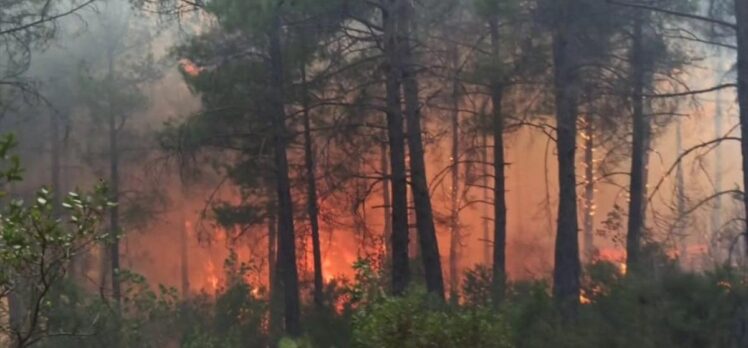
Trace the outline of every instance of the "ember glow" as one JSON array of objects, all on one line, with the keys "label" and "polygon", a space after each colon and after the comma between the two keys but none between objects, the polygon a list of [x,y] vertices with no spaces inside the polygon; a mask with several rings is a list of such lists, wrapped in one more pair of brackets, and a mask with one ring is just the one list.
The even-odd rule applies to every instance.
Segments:
[{"label": "ember glow", "polygon": [[218,271],[215,266],[211,259],[206,264],[204,269],[206,276],[203,282],[203,284],[207,285],[207,289],[211,291],[211,293],[215,293],[219,288],[219,283],[220,281],[218,275]]},{"label": "ember glow", "polygon": [[202,68],[198,66],[193,62],[188,59],[181,59],[179,62],[180,69],[188,75],[192,77],[196,77],[197,76],[201,73],[202,69]]}]

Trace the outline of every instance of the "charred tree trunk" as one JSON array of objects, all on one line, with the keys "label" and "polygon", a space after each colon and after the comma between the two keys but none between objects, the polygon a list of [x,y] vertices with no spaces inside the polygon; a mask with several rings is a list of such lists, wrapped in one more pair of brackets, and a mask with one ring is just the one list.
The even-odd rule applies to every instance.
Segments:
[{"label": "charred tree trunk", "polygon": [[[481,152],[482,160],[482,173],[483,177],[482,181],[483,201],[488,202],[490,198],[489,181],[489,171],[488,167],[489,149],[487,132],[483,132],[482,139],[482,146],[483,148]],[[483,254],[484,264],[487,266],[492,263],[490,232],[489,223],[489,215],[488,204],[484,203],[483,208],[482,224],[483,230]]]},{"label": "charred tree trunk", "polygon": [[[677,243],[679,247],[679,256],[682,266],[687,266],[687,237],[686,239],[684,224],[680,221],[684,216],[686,211],[685,182],[684,170],[682,161],[679,161],[676,170],[676,203],[678,226],[676,226],[677,236]],[[680,156],[683,152],[682,133],[682,125],[679,118],[676,122],[676,156]]]},{"label": "charred tree trunk", "polygon": [[389,182],[390,174],[388,162],[388,147],[386,142],[382,140],[381,144],[380,165],[382,173],[382,196],[384,212],[384,226],[383,230],[385,254],[385,259],[391,259],[392,255],[392,202]]},{"label": "charred tree trunk", "polygon": [[119,208],[119,169],[118,136],[113,116],[110,120],[110,149],[111,153],[110,158],[110,185],[109,189],[111,193],[111,201],[115,204],[111,207],[110,214],[110,224],[111,242],[109,254],[111,260],[110,265],[111,269],[112,291],[112,295],[115,301],[119,303],[121,299],[121,293],[119,275],[120,265],[119,242],[120,227]]},{"label": "charred tree trunk", "polygon": [[564,1],[559,4],[558,21],[553,37],[554,81],[556,106],[558,174],[559,178],[559,196],[555,250],[554,281],[554,295],[567,319],[574,318],[579,303],[581,266],[579,257],[575,160],[577,132],[577,77],[573,67],[576,63],[572,57],[571,18],[575,12],[572,7],[573,1]]},{"label": "charred tree trunk", "polygon": [[[715,154],[714,171],[714,193],[716,194],[723,191],[723,150],[721,146],[714,149]],[[722,227],[722,215],[723,201],[722,196],[717,196],[714,201],[714,206],[711,213],[711,230],[712,236],[716,236]],[[722,91],[718,90],[716,93],[714,126],[715,124],[715,139],[723,136],[723,131],[724,115],[722,107]],[[719,247],[718,249],[713,243],[711,246],[714,253],[718,253]],[[717,80],[717,84],[721,82]],[[720,59],[723,56],[719,55]]]},{"label": "charred tree trunk", "polygon": [[301,67],[302,85],[302,98],[304,133],[304,151],[307,188],[307,205],[309,221],[310,221],[313,252],[314,274],[314,288],[313,297],[315,305],[319,307],[323,306],[323,276],[319,221],[318,216],[318,210],[316,176],[314,152],[313,142],[311,134],[310,105],[305,62]]},{"label": "charred tree trunk", "polygon": [[440,298],[444,299],[444,290],[443,277],[429,189],[427,179],[424,150],[423,145],[418,81],[416,75],[416,64],[411,40],[413,40],[412,19],[414,9],[409,1],[401,0],[400,17],[400,33],[402,37],[402,70],[408,146],[410,156],[411,184],[416,215],[416,222],[421,255],[423,263],[427,290]]},{"label": "charred tree trunk", "polygon": [[405,140],[400,90],[402,79],[402,75],[400,70],[401,62],[400,54],[401,48],[400,38],[397,34],[399,25],[397,18],[400,14],[396,6],[398,0],[388,0],[386,7],[382,12],[385,41],[384,48],[387,61],[385,65],[386,74],[387,127],[389,140],[392,204],[392,286],[394,294],[399,295],[404,293],[410,283],[410,272],[408,251],[409,237],[407,191],[407,182],[405,162]]},{"label": "charred tree trunk", "polygon": [[627,238],[627,269],[633,272],[638,268],[640,262],[641,244],[644,219],[645,182],[644,177],[645,142],[647,123],[644,112],[645,67],[643,27],[643,12],[639,11],[635,18],[631,55],[633,122],[633,131],[629,196],[629,212]]},{"label": "charred tree trunk", "polygon": [[[278,254],[277,247],[278,231],[277,227],[278,225],[277,206],[274,202],[268,205],[267,227],[268,239],[268,271],[269,305],[269,337],[275,340],[282,336],[283,318],[282,306],[283,304],[282,286],[277,275],[277,264]],[[268,193],[273,194],[273,189]]]},{"label": "charred tree trunk", "polygon": [[[494,140],[493,155],[494,181],[494,233],[492,290],[495,304],[503,298],[506,280],[506,257],[507,213],[506,197],[504,139],[504,121],[502,113],[502,108],[504,88],[500,76],[493,76],[491,83],[491,97],[493,110],[492,119],[492,132]],[[490,29],[492,54],[495,65],[500,63],[500,48],[499,23],[498,14],[491,18],[489,25]]]},{"label": "charred tree trunk", "polygon": [[[191,224],[184,218],[181,224],[182,228],[180,232],[180,259],[181,281],[182,298],[185,300],[189,298],[190,292],[189,267],[189,260],[188,241],[189,243]],[[182,213],[183,218],[187,216]]]},{"label": "charred tree trunk", "polygon": [[63,190],[61,186],[61,158],[62,142],[60,138],[60,123],[59,117],[56,113],[52,112],[50,116],[50,142],[51,166],[50,170],[51,176],[51,190],[53,198],[53,215],[58,219],[61,215],[61,208],[62,194]]},{"label": "charred tree trunk", "polygon": [[[271,293],[273,289],[275,284],[276,276],[275,278],[276,272],[277,250],[277,218],[274,213],[269,214],[267,219],[268,229],[268,283]],[[277,208],[273,207],[270,209],[276,210]]]},{"label": "charred tree trunk", "polygon": [[453,45],[450,49],[451,53],[452,66],[454,70],[454,74],[452,84],[451,107],[451,130],[452,134],[451,163],[451,188],[450,197],[451,201],[450,214],[450,253],[449,257],[450,277],[450,288],[451,298],[457,298],[459,291],[460,278],[459,263],[461,243],[461,238],[459,206],[459,182],[460,178],[459,173],[460,168],[459,164],[460,148],[460,119],[459,104],[460,100],[459,93],[459,78],[458,74],[459,66],[459,55],[457,46]]},{"label": "charred tree trunk", "polygon": [[279,242],[277,270],[279,279],[282,283],[284,308],[285,332],[292,337],[299,337],[301,333],[299,289],[298,285],[293,208],[289,175],[289,167],[287,155],[287,137],[284,88],[283,54],[281,48],[281,21],[280,14],[275,13],[269,36],[270,49],[269,54],[269,67],[271,75],[271,90],[272,96],[270,101],[273,131],[277,197],[278,201],[279,227],[278,237]]},{"label": "charred tree trunk", "polygon": [[594,227],[595,205],[595,177],[594,148],[594,129],[592,120],[592,116],[589,112],[585,121],[585,132],[584,136],[585,144],[585,156],[584,160],[585,166],[585,171],[584,224],[583,236],[584,240],[584,256],[590,261],[595,254],[594,239]]},{"label": "charred tree trunk", "polygon": [[[642,178],[643,182],[643,196],[642,209],[643,213],[642,218],[642,226],[646,226],[647,222],[648,199],[649,192],[647,183],[648,183],[650,175],[649,165],[651,156],[651,152],[653,137],[653,126],[651,121],[648,116],[645,125],[644,142],[643,167],[643,174]],[[644,110],[645,115],[651,115],[652,111],[649,101],[645,99]],[[647,79],[651,85],[652,77],[650,74]]]},{"label": "charred tree trunk", "polygon": [[[119,272],[120,268],[119,235],[121,231],[119,212],[120,195],[119,188],[120,183],[119,176],[119,150],[118,141],[119,131],[116,119],[112,91],[110,91],[108,98],[108,110],[110,173],[110,179],[109,186],[111,203],[114,203],[110,209],[110,226],[111,242],[109,252],[111,273],[112,297],[119,306],[121,299],[121,293]],[[114,55],[113,48],[110,48],[108,54],[108,80],[109,84],[108,88],[113,88],[112,84],[114,77]]]},{"label": "charred tree trunk", "polygon": [[[409,240],[414,241],[418,241],[418,231],[417,227],[415,210],[415,206],[411,189],[408,193],[407,202],[408,202]],[[417,242],[409,244],[409,258],[412,260],[416,260],[421,258],[421,251],[420,244]],[[421,262],[421,267],[416,266],[412,271],[412,277],[414,274],[417,278],[419,277],[423,277],[423,268]]]},{"label": "charred tree trunk", "polygon": [[[738,76],[738,100],[740,109],[739,113],[742,137],[741,148],[743,171],[743,190],[748,192],[748,2],[743,0],[735,0],[735,14],[737,22],[737,32],[738,62],[737,66]],[[743,197],[745,218],[748,218],[748,194],[744,194]],[[744,240],[747,245],[745,249],[748,254],[748,227],[742,232],[746,233]]]}]

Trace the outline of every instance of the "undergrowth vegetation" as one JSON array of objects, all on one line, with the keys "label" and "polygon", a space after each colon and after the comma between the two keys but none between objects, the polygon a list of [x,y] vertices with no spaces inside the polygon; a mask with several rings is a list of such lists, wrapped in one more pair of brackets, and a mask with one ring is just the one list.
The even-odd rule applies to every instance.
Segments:
[{"label": "undergrowth vegetation", "polygon": [[433,297],[417,285],[401,297],[389,296],[385,290],[387,275],[375,272],[367,261],[356,263],[357,279],[330,283],[327,288],[326,305],[321,307],[310,304],[303,309],[305,336],[297,342],[280,336],[279,323],[272,322],[270,313],[280,305],[269,298],[269,292],[246,282],[235,266],[226,265],[226,283],[217,294],[204,294],[180,302],[175,290],[162,287],[152,290],[144,278],[133,274],[124,275],[127,290],[120,317],[111,304],[66,282],[57,288],[49,299],[49,311],[44,313],[47,332],[68,333],[63,335],[50,335],[39,343],[43,347],[91,347],[114,346],[116,341],[121,347],[266,347],[379,347],[383,348],[440,347],[528,347],[606,347],[610,348],[641,347],[737,347],[742,343],[748,318],[748,279],[745,273],[731,268],[720,268],[704,273],[682,272],[672,260],[659,265],[660,269],[645,276],[624,276],[617,265],[602,261],[587,266],[584,279],[582,304],[572,322],[563,320],[547,283],[541,280],[511,283],[501,303],[489,301],[490,278],[488,269],[477,267],[466,273],[460,300],[445,303]]}]

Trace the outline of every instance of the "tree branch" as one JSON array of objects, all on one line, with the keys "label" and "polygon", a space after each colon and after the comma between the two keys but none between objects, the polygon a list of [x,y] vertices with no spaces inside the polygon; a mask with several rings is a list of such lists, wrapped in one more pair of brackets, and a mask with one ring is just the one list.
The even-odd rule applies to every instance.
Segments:
[{"label": "tree branch", "polygon": [[730,29],[737,30],[737,24],[714,18],[676,11],[639,3],[632,3],[613,0],[607,0],[609,4],[628,7],[648,10],[662,13],[678,17],[693,19],[719,25]]},{"label": "tree branch", "polygon": [[68,10],[48,17],[43,13],[41,14],[40,18],[32,22],[15,27],[3,30],[0,30],[0,36],[12,34],[31,28],[35,26],[54,21],[61,18],[72,14],[88,6],[97,0],[88,0],[83,3]]}]

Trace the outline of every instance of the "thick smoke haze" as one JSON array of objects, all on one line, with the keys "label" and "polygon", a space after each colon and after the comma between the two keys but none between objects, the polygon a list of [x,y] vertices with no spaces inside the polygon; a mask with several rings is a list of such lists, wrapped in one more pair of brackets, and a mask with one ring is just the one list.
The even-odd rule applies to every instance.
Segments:
[{"label": "thick smoke haze", "polygon": [[[623,326],[600,319],[614,310],[622,323],[675,310],[658,302],[694,281],[698,296],[731,299],[714,308],[730,308],[730,319],[661,332],[712,330],[687,344],[671,337],[646,343],[596,340],[574,331],[589,346],[734,346],[748,341],[748,334],[723,333],[713,327],[748,327],[743,294],[748,237],[745,226],[746,146],[741,147],[748,109],[748,8],[740,0],[636,1],[552,0],[301,0],[297,1],[233,0],[0,0],[0,134],[12,134],[17,141],[0,140],[0,203],[0,259],[9,269],[0,269],[0,345],[49,347],[56,332],[116,331],[93,345],[214,347],[227,346],[285,347],[283,336],[319,344],[318,326],[341,332],[325,346],[391,347],[383,342],[402,333],[379,332],[381,322],[417,317],[422,312],[496,324],[492,347],[539,347],[555,339],[531,341],[546,319],[558,337],[580,320],[611,327],[590,329],[602,336]],[[81,317],[103,308],[110,313],[91,324]],[[402,343],[426,329],[410,322]],[[16,178],[12,154],[17,154],[22,172]],[[52,281],[45,278],[45,267],[57,267]],[[524,316],[534,304],[542,314]],[[180,332],[167,339],[154,332]],[[140,325],[132,335],[122,328]]]},{"label": "thick smoke haze", "polygon": [[[107,181],[106,151],[96,116],[74,104],[77,81],[106,67],[105,47],[109,42],[122,47],[114,65],[128,66],[147,56],[158,75],[147,76],[137,85],[144,97],[142,104],[123,124],[123,140],[134,157],[124,159],[122,187],[137,195],[152,188],[158,196],[133,198],[154,211],[148,221],[137,221],[124,229],[123,264],[154,282],[180,288],[180,238],[186,229],[189,260],[190,292],[215,291],[214,277],[222,277],[222,266],[232,248],[241,260],[267,273],[266,226],[249,227],[238,240],[231,240],[236,234],[216,225],[210,216],[211,204],[224,200],[241,200],[240,195],[204,162],[200,171],[205,173],[194,188],[184,189],[177,166],[159,148],[157,134],[165,123],[180,122],[201,109],[199,97],[182,81],[181,74],[197,74],[201,68],[173,53],[173,46],[212,26],[213,22],[192,13],[178,21],[132,10],[127,4],[109,1],[59,22],[57,37],[49,44],[35,49],[27,77],[41,92],[27,103],[19,101],[3,117],[4,130],[17,133],[26,174],[24,185],[13,190],[23,196],[24,187],[50,186],[50,155],[61,145],[63,190],[86,187],[100,180]],[[507,162],[508,242],[507,253],[509,276],[515,279],[547,278],[551,275],[558,186],[556,178],[555,145],[539,127],[517,126],[507,134],[506,158]],[[738,134],[734,92],[727,90],[683,99],[674,111],[678,120],[662,126],[651,146],[648,186],[663,185],[652,198],[647,217],[657,229],[651,238],[666,241],[675,250],[679,249],[674,208],[675,173],[665,173],[678,157],[678,153],[721,135]],[[324,262],[327,278],[338,276],[351,277],[355,260],[383,250],[384,209],[380,198],[381,184],[368,183],[375,187],[356,213],[365,218],[367,236],[352,226],[322,224]],[[716,192],[715,177],[720,175],[722,188],[740,187],[739,145],[728,142],[697,152],[684,159],[689,207]],[[427,169],[434,194],[434,208],[440,215],[449,216],[451,180],[447,172],[451,162],[448,115],[437,102],[423,114],[429,143],[426,154]],[[602,257],[623,264],[625,256],[620,234],[625,231],[610,231],[603,225],[609,213],[627,204],[626,177],[597,172],[594,208],[594,242]],[[460,271],[491,261],[484,259],[492,241],[484,239],[484,221],[493,219],[482,198],[484,189],[462,187],[464,208],[460,213]],[[689,252],[689,267],[706,267],[725,258],[723,229],[710,225],[715,214],[727,221],[729,213],[713,211],[713,203],[691,213],[687,225],[702,227],[703,234],[686,238]],[[705,60],[703,65],[683,72],[681,78],[694,91],[719,83],[720,76],[729,75],[725,54],[696,47],[687,49]],[[310,243],[300,240],[309,231],[301,219],[299,245],[305,252],[299,257],[306,273],[312,271]],[[450,226],[446,223],[437,225],[442,261],[449,262]],[[530,111],[520,120],[554,127],[549,115],[529,115]],[[58,118],[58,144],[39,140],[52,138],[49,118]],[[611,150],[603,143],[595,150],[595,164],[605,160]],[[626,160],[605,170],[611,173],[626,171]],[[676,148],[676,127],[682,128],[682,149]],[[730,198],[723,198],[723,211],[737,204]],[[715,117],[718,102],[722,115],[718,130]],[[367,238],[379,241],[372,247],[361,247]],[[475,171],[492,170],[487,166],[476,166]],[[465,100],[462,109],[477,101]],[[258,276],[256,280],[265,283],[267,278]],[[461,113],[460,118],[467,119],[470,113]],[[367,160],[375,164],[378,159],[373,156]],[[717,170],[717,155],[723,159]],[[578,169],[581,174],[585,164],[580,162]],[[89,278],[97,278],[92,267]]]}]

